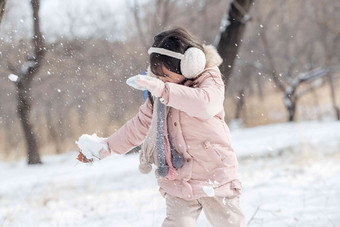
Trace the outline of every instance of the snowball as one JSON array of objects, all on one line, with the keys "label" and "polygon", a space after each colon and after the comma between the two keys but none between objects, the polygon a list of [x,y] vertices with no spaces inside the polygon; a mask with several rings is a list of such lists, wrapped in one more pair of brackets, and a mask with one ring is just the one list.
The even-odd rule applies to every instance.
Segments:
[{"label": "snowball", "polygon": [[145,90],[145,89],[138,86],[136,82],[138,80],[157,80],[159,79],[150,76],[138,75],[131,77],[126,80],[126,84],[127,84],[132,87],[139,90]]},{"label": "snowball", "polygon": [[84,156],[85,154],[86,158],[92,158],[93,156],[98,157],[100,157],[99,152],[102,149],[108,150],[108,145],[104,142],[104,138],[99,137],[95,134],[90,135],[86,134],[83,134],[79,139],[79,140],[75,142],[78,146],[83,154]]},{"label": "snowball", "polygon": [[216,196],[215,195],[215,193],[213,187],[209,186],[203,186],[203,191],[210,197]]},{"label": "snowball", "polygon": [[17,81],[19,77],[17,75],[11,74],[9,75],[8,76],[9,80],[13,81],[11,82],[16,82]]}]

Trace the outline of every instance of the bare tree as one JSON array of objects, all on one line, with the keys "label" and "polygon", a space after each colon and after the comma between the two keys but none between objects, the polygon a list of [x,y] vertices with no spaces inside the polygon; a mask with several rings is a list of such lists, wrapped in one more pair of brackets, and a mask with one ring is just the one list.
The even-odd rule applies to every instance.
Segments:
[{"label": "bare tree", "polygon": [[141,18],[140,20],[139,10],[138,1],[136,0],[134,0],[134,5],[130,7],[130,9],[133,14],[136,27],[139,34],[141,43],[142,43],[143,47],[147,49],[149,45],[148,44],[147,38],[145,36],[144,31],[141,24]]},{"label": "bare tree", "polygon": [[307,84],[317,79],[327,75],[329,73],[329,69],[323,68],[316,68],[304,73],[301,73],[293,79],[292,70],[295,64],[295,61],[290,61],[290,64],[286,71],[286,75],[284,78],[279,72],[276,66],[274,58],[270,48],[266,34],[266,30],[263,28],[260,33],[260,36],[264,47],[264,51],[266,56],[268,60],[269,67],[266,71],[272,78],[276,86],[284,95],[284,103],[286,108],[288,112],[288,121],[294,121],[296,111],[297,103],[300,97],[312,91],[317,87],[322,86],[323,82],[313,85],[300,92],[297,92],[298,87],[299,87],[303,84]]},{"label": "bare tree", "polygon": [[217,47],[217,49],[223,60],[223,62],[221,66],[221,70],[224,75],[224,81],[227,87],[229,82],[238,50],[241,44],[241,40],[243,36],[246,26],[247,20],[248,22],[250,18],[249,13],[250,9],[253,4],[254,0],[235,0],[230,2],[230,6],[228,12],[223,19],[221,23],[220,32],[216,39],[215,44]]},{"label": "bare tree", "polygon": [[300,97],[312,91],[316,88],[324,84],[322,80],[321,83],[316,83],[315,85],[311,84],[311,86],[303,91],[297,92],[297,88],[304,83],[310,83],[310,82],[327,75],[329,71],[329,69],[323,68],[317,68],[305,73],[301,73],[293,80],[289,83],[289,85],[284,92],[284,102],[286,107],[288,111],[288,119],[289,121],[293,121],[295,117],[297,102]]},{"label": "bare tree", "polygon": [[[322,32],[319,33],[319,39],[322,45],[325,50],[325,57],[326,63],[328,67],[333,67],[333,63],[335,66],[339,60],[339,57],[337,45],[339,44],[340,38],[340,27],[336,22],[340,17],[335,13],[340,7],[340,2],[316,2],[318,5],[318,7],[314,7],[314,14],[316,18],[316,23],[319,27]],[[335,82],[335,77],[333,72],[329,72],[327,76],[327,82],[330,89],[330,93],[332,104],[337,120],[340,120],[340,108],[337,104],[336,95],[337,92],[334,84]]]},{"label": "bare tree", "polygon": [[6,2],[6,0],[0,0],[0,23],[1,25],[1,21],[4,14]]},{"label": "bare tree", "polygon": [[30,116],[32,101],[31,91],[33,90],[31,85],[34,78],[41,66],[46,50],[44,43],[44,39],[42,34],[40,30],[39,9],[39,0],[31,0],[31,3],[33,11],[33,22],[34,34],[32,39],[33,45],[33,53],[29,55],[26,61],[19,72],[13,71],[18,75],[18,79],[14,80],[16,86],[17,96],[17,111],[25,137],[28,160],[28,164],[37,164],[41,163],[37,138],[34,132],[33,126],[30,120]]},{"label": "bare tree", "polygon": [[[152,18],[147,18],[147,22],[143,22],[141,14],[142,10],[141,6],[138,0],[134,0],[132,5],[129,8],[133,15],[135,25],[142,44],[145,49],[149,49],[150,42],[152,35],[157,33],[169,24],[170,16],[171,13],[174,8],[174,4],[175,4],[173,0],[155,0],[154,4],[155,8],[153,13],[149,16]],[[148,8],[150,7],[148,4]]]}]

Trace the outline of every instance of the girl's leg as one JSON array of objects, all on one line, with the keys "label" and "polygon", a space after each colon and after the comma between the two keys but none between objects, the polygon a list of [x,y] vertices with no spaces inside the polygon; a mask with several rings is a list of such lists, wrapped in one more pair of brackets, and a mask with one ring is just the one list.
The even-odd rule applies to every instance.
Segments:
[{"label": "girl's leg", "polygon": [[205,197],[198,200],[202,205],[205,214],[210,223],[215,227],[226,227],[224,226],[233,227],[246,227],[244,214],[242,212],[240,208],[239,201],[239,196],[231,198],[221,197]]},{"label": "girl's leg", "polygon": [[166,197],[166,214],[167,216],[163,223],[163,227],[194,227],[197,219],[202,209],[202,207],[200,203],[196,200],[189,201],[176,197],[171,196],[167,194]]}]

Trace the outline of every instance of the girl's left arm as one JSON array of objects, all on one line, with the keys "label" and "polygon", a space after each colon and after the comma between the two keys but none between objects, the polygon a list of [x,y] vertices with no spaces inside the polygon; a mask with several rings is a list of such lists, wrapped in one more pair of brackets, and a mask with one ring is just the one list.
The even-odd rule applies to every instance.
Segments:
[{"label": "girl's left arm", "polygon": [[211,118],[217,114],[223,109],[224,95],[224,85],[220,73],[214,72],[208,72],[202,75],[199,79],[203,80],[198,87],[189,87],[173,83],[165,83],[165,88],[164,92],[162,96],[166,105],[182,111],[187,113],[188,115],[204,119],[208,119]]}]

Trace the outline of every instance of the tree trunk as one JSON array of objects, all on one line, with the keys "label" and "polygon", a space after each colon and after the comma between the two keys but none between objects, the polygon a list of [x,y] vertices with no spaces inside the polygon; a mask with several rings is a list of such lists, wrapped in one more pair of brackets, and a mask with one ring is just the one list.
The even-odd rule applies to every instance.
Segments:
[{"label": "tree trunk", "polygon": [[41,162],[38,148],[39,150],[37,139],[33,129],[33,126],[30,120],[31,102],[32,101],[31,90],[32,90],[31,83],[34,77],[40,69],[43,57],[44,57],[46,49],[44,45],[43,37],[40,31],[39,16],[39,0],[31,0],[31,4],[33,9],[33,23],[34,33],[32,41],[33,41],[34,53],[28,56],[27,62],[24,65],[18,75],[18,80],[15,82],[17,90],[17,111],[24,134],[26,142],[28,164],[40,164]]},{"label": "tree trunk", "polygon": [[244,88],[242,88],[239,92],[239,99],[236,105],[235,119],[237,119],[241,118],[241,114],[245,101],[244,92]]},{"label": "tree trunk", "polygon": [[335,108],[337,120],[339,120],[340,122],[340,108],[336,107]]},{"label": "tree trunk", "polygon": [[250,8],[254,1],[255,0],[235,0],[231,2],[229,9],[227,21],[222,21],[222,27],[225,22],[228,25],[221,31],[220,38],[217,42],[217,49],[223,60],[222,66],[220,66],[222,74],[224,74],[223,78],[226,86],[227,86],[232,75],[231,75],[233,68],[235,59],[239,48],[241,44],[241,40],[245,31],[246,23],[250,18],[248,14]]},{"label": "tree trunk", "polygon": [[295,103],[291,105],[288,109],[289,115],[288,120],[289,122],[293,122],[295,119],[296,108],[296,104]]},{"label": "tree trunk", "polygon": [[2,20],[4,14],[6,2],[6,0],[0,0],[0,25]]},{"label": "tree trunk", "polygon": [[17,83],[17,107],[18,117],[20,118],[20,122],[23,130],[26,141],[26,148],[28,160],[28,164],[39,164],[43,163],[41,162],[39,153],[38,149],[38,145],[35,133],[34,133],[32,124],[30,122],[29,115],[30,117],[31,101],[31,90],[29,85],[22,82]]},{"label": "tree trunk", "polygon": [[335,87],[333,81],[333,77],[331,73],[330,72],[327,76],[327,78],[330,88],[332,104],[334,110],[336,115],[337,120],[340,120],[340,107],[339,109],[336,103]]},{"label": "tree trunk", "polygon": [[287,94],[285,97],[285,105],[287,109],[288,113],[288,120],[289,122],[293,122],[295,120],[296,110],[297,99],[293,98],[294,96],[294,94]]}]

